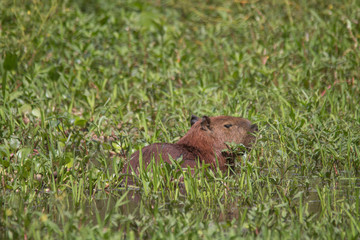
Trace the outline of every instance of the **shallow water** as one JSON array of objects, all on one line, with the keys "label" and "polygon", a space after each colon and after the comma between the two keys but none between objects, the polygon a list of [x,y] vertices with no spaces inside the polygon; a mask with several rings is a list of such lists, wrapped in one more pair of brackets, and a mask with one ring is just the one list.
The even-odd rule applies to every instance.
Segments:
[{"label": "shallow water", "polygon": [[[240,219],[244,212],[255,211],[254,206],[260,207],[262,203],[267,208],[280,208],[286,211],[290,211],[291,207],[295,207],[299,206],[300,202],[299,198],[291,198],[290,203],[278,198],[275,191],[270,200],[261,203],[259,201],[254,204],[244,204],[244,200],[241,194],[238,194],[240,190],[235,188],[231,189],[231,200],[229,200],[221,206],[221,204],[213,204],[206,206],[188,200],[185,189],[180,185],[180,194],[177,200],[171,200],[166,196],[166,192],[162,193],[160,192],[146,196],[141,188],[136,187],[99,190],[92,196],[86,196],[86,199],[80,200],[77,204],[74,199],[71,191],[64,192],[56,194],[44,191],[40,191],[34,195],[38,200],[31,206],[32,210],[51,213],[56,212],[73,212],[82,211],[85,217],[83,221],[96,223],[99,219],[103,220],[113,213],[119,214],[131,219],[141,219],[144,214],[149,215],[155,215],[156,212],[162,214],[172,214],[175,212],[198,212],[205,219],[217,222],[224,222]],[[335,179],[330,179],[324,180],[319,177],[308,178],[303,176],[294,175],[292,179],[286,178],[292,185],[297,184],[302,185],[295,189],[294,195],[302,191],[302,205],[307,207],[308,214],[319,215],[323,210],[323,204],[319,195],[323,194],[327,197],[326,201],[335,202],[345,202],[350,204],[359,201],[360,181],[360,177],[349,177],[350,173],[341,172]],[[26,207],[26,203],[19,193],[12,201],[15,205]],[[62,225],[60,217],[52,220]]]},{"label": "shallow water", "polygon": [[[230,204],[228,202],[225,207],[221,207],[218,205],[212,205],[211,208],[207,207],[199,208],[199,205],[195,205],[193,209],[186,200],[186,194],[184,194],[176,201],[172,201],[164,202],[160,192],[158,196],[154,196],[154,195],[147,197],[137,188],[136,188],[126,190],[122,189],[107,189],[106,193],[97,194],[92,203],[87,207],[93,211],[98,210],[102,218],[105,217],[106,209],[113,209],[115,206],[118,199],[124,194],[126,194],[126,203],[121,206],[121,213],[125,215],[131,215],[137,218],[141,217],[141,209],[153,209],[155,205],[164,212],[170,212],[177,208],[182,211],[184,207],[192,211],[201,211],[205,218],[220,222],[225,221],[229,221],[239,218],[243,211],[251,209],[251,206],[239,206],[238,202],[242,201],[241,197],[234,197]],[[330,182],[329,181],[325,181],[318,177],[313,177],[312,179],[308,179],[308,187],[303,189],[304,190],[302,201],[303,206],[307,205],[307,210],[309,214],[319,214],[322,210],[322,206],[319,194],[324,191],[330,192],[332,197],[331,201],[340,201],[345,200],[348,202],[356,201],[356,196],[355,191],[359,191],[360,187],[360,178],[356,177],[352,178],[344,177],[338,177]],[[291,204],[295,206],[299,204],[299,200],[294,200]],[[298,177],[298,179],[305,179],[305,177]],[[235,189],[231,189],[231,191],[238,191]]]}]

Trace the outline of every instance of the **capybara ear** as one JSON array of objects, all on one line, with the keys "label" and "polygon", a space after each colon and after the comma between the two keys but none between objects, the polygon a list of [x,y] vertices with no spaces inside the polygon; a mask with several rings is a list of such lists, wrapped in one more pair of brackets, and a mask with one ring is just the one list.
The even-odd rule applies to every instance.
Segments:
[{"label": "capybara ear", "polygon": [[195,124],[199,119],[200,118],[194,115],[191,115],[191,121],[190,119],[191,126]]},{"label": "capybara ear", "polygon": [[201,130],[211,130],[211,125],[210,127],[211,122],[210,118],[208,116],[204,116],[202,117],[201,126]]},{"label": "capybara ear", "polygon": [[257,124],[252,124],[250,128],[251,130],[251,132],[257,132],[258,131],[258,127]]}]

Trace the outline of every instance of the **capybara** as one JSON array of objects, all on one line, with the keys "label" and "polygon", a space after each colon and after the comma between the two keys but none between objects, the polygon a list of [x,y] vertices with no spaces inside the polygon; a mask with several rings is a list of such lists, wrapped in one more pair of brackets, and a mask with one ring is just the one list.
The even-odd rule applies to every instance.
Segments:
[{"label": "capybara", "polygon": [[[228,156],[222,151],[228,149],[227,143],[243,144],[246,148],[250,148],[255,139],[254,132],[258,131],[257,125],[244,118],[228,116],[220,116],[212,117],[204,116],[200,119],[192,114],[191,121],[191,129],[175,144],[165,143],[156,143],[142,148],[142,161],[145,168],[149,163],[153,157],[157,162],[161,156],[164,162],[171,163],[169,156],[175,159],[182,157],[182,167],[190,166],[192,168],[198,166],[198,161],[209,164],[214,168],[217,164],[221,170],[227,170],[227,160]],[[131,156],[130,162],[125,164],[123,172],[128,173],[132,171],[139,172],[139,150]]]}]

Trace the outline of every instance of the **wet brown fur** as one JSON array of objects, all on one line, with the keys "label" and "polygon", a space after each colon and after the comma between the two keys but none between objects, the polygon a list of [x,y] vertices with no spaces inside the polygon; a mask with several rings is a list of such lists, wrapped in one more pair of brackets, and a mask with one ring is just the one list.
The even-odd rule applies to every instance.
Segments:
[{"label": "wet brown fur", "polygon": [[[182,158],[184,161],[181,166],[195,168],[198,164],[198,160],[215,167],[217,160],[220,170],[227,170],[227,156],[221,151],[228,148],[226,143],[231,142],[238,144],[243,144],[246,148],[250,148],[256,137],[252,133],[258,130],[256,124],[252,124],[249,120],[238,117],[225,116],[209,117],[205,116],[201,119],[195,116],[192,116],[191,121],[192,126],[186,134],[175,144],[165,143],[157,143],[147,146],[142,149],[142,155],[143,163],[146,167],[154,156],[156,162],[161,157],[164,162],[172,163],[170,162],[169,155],[174,159]],[[138,151],[131,156],[129,163],[125,165],[123,172],[131,171],[132,168],[138,174],[140,152]]]}]

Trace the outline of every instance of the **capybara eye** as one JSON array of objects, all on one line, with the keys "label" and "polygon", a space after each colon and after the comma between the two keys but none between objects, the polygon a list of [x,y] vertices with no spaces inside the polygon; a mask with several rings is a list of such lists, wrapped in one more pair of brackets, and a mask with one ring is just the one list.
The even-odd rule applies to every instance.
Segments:
[{"label": "capybara eye", "polygon": [[229,128],[233,125],[231,124],[225,124],[224,127]]},{"label": "capybara eye", "polygon": [[253,124],[252,126],[251,124],[251,129],[253,132],[257,132],[258,131],[258,127],[257,124]]}]

